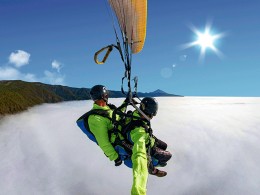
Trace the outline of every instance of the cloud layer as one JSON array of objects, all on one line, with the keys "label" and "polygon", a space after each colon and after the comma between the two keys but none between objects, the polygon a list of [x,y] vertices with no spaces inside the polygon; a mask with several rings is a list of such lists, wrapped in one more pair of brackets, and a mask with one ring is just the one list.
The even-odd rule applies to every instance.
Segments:
[{"label": "cloud layer", "polygon": [[[152,195],[161,194],[210,194],[214,195],[223,194],[259,194],[260,172],[259,164],[260,160],[260,98],[202,98],[191,97],[187,98],[159,98],[159,112],[152,122],[155,135],[168,143],[170,151],[175,154],[169,162],[168,166],[164,168],[168,173],[167,177],[161,179],[149,175],[148,188],[148,194]],[[89,140],[85,136],[75,124],[76,119],[92,107],[92,101],[81,101],[56,104],[47,104],[33,108],[20,114],[6,117],[0,121],[0,148],[1,152],[0,165],[0,177],[5,179],[0,181],[1,194],[61,194],[65,195],[76,194],[119,194],[129,194],[132,183],[132,171],[124,166],[117,167],[105,157],[99,147]],[[112,103],[119,105],[122,99],[111,99]]]}]

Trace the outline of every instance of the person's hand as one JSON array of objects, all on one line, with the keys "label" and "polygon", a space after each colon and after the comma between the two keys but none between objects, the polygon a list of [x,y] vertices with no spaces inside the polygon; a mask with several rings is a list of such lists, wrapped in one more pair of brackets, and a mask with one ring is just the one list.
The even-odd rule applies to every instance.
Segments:
[{"label": "person's hand", "polygon": [[115,166],[120,166],[122,164],[122,160],[121,160],[120,156],[113,162],[115,162]]},{"label": "person's hand", "polygon": [[[130,100],[128,96],[124,101],[124,103],[128,104],[129,102],[130,104]],[[132,103],[136,105],[137,104],[139,103],[133,98],[132,99]]]},{"label": "person's hand", "polygon": [[126,104],[130,103],[129,102],[129,97],[125,97],[127,98],[124,100],[125,105]]},{"label": "person's hand", "polygon": [[107,104],[109,108],[113,110],[117,109],[117,107],[113,104]]}]

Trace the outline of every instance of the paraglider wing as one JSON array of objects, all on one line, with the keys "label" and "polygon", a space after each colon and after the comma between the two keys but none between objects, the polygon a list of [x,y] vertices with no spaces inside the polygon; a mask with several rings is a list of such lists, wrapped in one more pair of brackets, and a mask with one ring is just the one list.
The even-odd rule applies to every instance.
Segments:
[{"label": "paraglider wing", "polygon": [[147,0],[109,0],[109,2],[117,17],[120,28],[127,42],[131,47],[132,54],[133,53],[137,53],[141,51],[144,45],[146,34],[147,12]]}]

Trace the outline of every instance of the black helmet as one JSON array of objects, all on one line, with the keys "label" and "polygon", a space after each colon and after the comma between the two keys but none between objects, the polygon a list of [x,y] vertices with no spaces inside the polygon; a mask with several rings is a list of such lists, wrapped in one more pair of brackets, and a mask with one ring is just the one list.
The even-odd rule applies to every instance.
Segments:
[{"label": "black helmet", "polygon": [[108,93],[109,93],[105,86],[101,85],[96,85],[92,87],[90,91],[90,95],[92,100],[94,101],[103,99],[106,103],[108,100]]},{"label": "black helmet", "polygon": [[142,99],[140,104],[140,108],[142,112],[143,111],[146,115],[152,116],[156,116],[158,109],[158,104],[155,98],[150,97],[146,97]]}]

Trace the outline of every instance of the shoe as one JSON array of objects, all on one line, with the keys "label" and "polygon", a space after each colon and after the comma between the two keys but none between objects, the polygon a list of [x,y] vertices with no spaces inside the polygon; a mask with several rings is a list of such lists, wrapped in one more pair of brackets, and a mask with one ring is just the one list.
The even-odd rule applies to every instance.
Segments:
[{"label": "shoe", "polygon": [[167,172],[159,170],[160,169],[154,169],[154,170],[151,174],[156,176],[159,177],[163,177],[167,175]]}]

